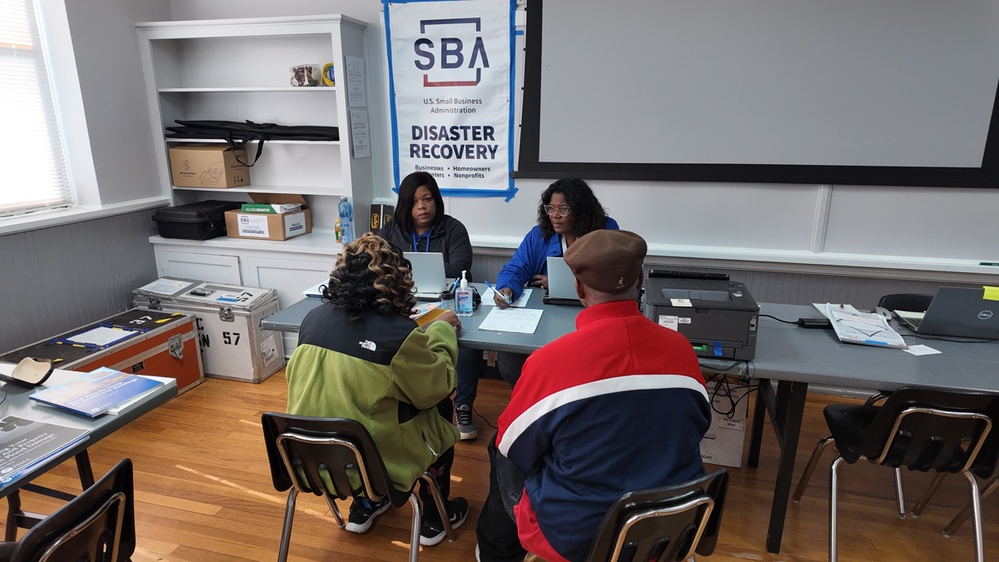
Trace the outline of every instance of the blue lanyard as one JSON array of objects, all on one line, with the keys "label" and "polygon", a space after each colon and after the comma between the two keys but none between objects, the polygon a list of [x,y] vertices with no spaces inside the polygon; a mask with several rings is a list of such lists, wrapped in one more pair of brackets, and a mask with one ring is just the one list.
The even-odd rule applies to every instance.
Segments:
[{"label": "blue lanyard", "polygon": [[433,233],[434,227],[433,227],[425,233],[421,235],[417,235],[415,232],[411,232],[412,242],[414,252],[419,252],[418,241],[426,238],[426,243],[424,253],[429,252],[430,238],[431,234]]}]

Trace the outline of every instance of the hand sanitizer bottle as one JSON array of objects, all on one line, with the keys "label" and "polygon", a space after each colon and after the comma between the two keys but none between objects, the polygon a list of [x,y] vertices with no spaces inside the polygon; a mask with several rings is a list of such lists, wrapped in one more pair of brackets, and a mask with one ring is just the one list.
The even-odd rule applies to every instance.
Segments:
[{"label": "hand sanitizer bottle", "polygon": [[456,314],[459,316],[471,316],[473,312],[473,304],[472,291],[468,286],[466,278],[466,271],[463,269],[459,287],[455,293],[456,307]]}]

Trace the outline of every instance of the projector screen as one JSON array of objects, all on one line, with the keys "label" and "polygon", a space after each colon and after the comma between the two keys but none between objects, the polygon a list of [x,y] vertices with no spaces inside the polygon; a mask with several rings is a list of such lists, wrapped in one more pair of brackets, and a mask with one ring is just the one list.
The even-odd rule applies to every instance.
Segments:
[{"label": "projector screen", "polygon": [[840,0],[625,0],[609,3],[592,0],[529,0],[527,11],[525,87],[518,177],[578,176],[593,179],[762,182],[967,187],[999,187],[996,97],[999,80],[999,0]]}]

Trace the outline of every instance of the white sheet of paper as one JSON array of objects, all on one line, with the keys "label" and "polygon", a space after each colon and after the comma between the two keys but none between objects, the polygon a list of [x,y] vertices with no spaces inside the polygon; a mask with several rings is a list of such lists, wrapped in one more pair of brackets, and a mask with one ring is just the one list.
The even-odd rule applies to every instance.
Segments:
[{"label": "white sheet of paper", "polygon": [[906,352],[916,356],[938,354],[942,352],[938,350],[925,345],[920,344],[911,346],[904,350]]},{"label": "white sheet of paper", "polygon": [[[525,308],[533,290],[529,288],[524,290],[519,298],[510,305],[511,307],[518,308]],[[492,306],[495,305],[494,298],[495,293],[492,288],[488,288],[482,297],[482,305]]]},{"label": "white sheet of paper", "polygon": [[155,293],[168,295],[172,295],[193,284],[188,281],[175,280],[171,279],[160,278],[140,288],[140,290],[144,290]]},{"label": "white sheet of paper", "polygon": [[116,328],[101,326],[75,335],[66,340],[73,343],[94,345],[102,347],[130,337],[137,334],[138,332]]},{"label": "white sheet of paper", "polygon": [[347,93],[348,107],[352,108],[361,107],[366,107],[366,97],[365,74],[364,59],[360,57],[346,56],[346,71],[345,76],[347,83],[346,87]]},{"label": "white sheet of paper", "polygon": [[351,109],[349,113],[352,138],[353,157],[357,158],[367,158],[371,157],[369,141],[367,111],[362,109]]},{"label": "white sheet of paper", "polygon": [[529,334],[534,333],[542,315],[542,310],[534,309],[512,308],[501,309],[494,307],[479,326],[479,330],[487,330],[525,333]]}]

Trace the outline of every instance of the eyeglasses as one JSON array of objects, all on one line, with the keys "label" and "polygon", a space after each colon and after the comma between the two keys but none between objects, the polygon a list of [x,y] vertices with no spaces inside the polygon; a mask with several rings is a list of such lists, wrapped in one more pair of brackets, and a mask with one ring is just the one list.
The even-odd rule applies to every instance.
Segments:
[{"label": "eyeglasses", "polygon": [[556,207],[552,205],[544,205],[543,208],[546,214],[550,216],[554,214],[558,217],[565,217],[570,213],[571,209],[569,206],[562,206]]}]

